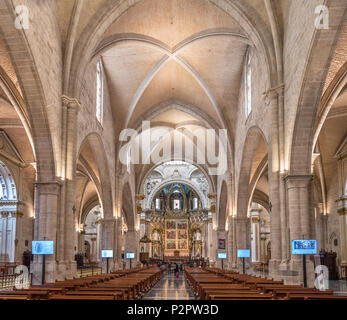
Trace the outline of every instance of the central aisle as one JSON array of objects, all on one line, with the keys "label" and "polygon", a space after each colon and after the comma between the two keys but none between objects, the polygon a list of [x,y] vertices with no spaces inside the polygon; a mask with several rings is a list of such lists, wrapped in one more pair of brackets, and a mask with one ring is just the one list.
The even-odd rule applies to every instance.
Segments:
[{"label": "central aisle", "polygon": [[174,274],[175,273],[167,274],[144,296],[143,300],[195,300],[194,296],[190,289],[182,272],[180,272],[178,279]]}]

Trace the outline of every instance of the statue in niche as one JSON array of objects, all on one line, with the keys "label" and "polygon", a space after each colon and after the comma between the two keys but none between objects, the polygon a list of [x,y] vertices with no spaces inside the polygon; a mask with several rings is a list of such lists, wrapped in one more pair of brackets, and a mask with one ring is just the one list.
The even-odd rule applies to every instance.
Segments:
[{"label": "statue in niche", "polygon": [[201,233],[198,229],[198,231],[196,231],[195,236],[195,240],[197,241],[201,241]]}]

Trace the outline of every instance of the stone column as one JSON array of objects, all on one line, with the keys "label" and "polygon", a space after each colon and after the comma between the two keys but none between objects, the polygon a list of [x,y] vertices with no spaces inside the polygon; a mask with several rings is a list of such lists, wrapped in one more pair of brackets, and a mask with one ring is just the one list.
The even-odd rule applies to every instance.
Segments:
[{"label": "stone column", "polygon": [[[216,266],[221,269],[222,265],[221,259],[218,259],[217,254],[219,252],[227,252],[228,248],[227,243],[227,235],[228,233],[224,230],[220,230],[215,233],[217,233],[216,242],[216,254],[215,252]],[[220,249],[218,245],[219,243],[219,239],[224,239],[225,243],[225,249]],[[227,267],[227,261],[223,261],[223,267]]]},{"label": "stone column", "polygon": [[266,239],[266,235],[261,233],[260,236],[260,262],[262,263],[266,263],[266,248],[265,243]]},{"label": "stone column", "polygon": [[328,239],[328,215],[323,215],[321,216],[322,224],[322,247],[325,251],[327,249]]},{"label": "stone column", "polygon": [[212,218],[209,218],[208,221],[208,254],[209,260],[210,262],[214,261],[213,246],[213,234],[214,234]]},{"label": "stone column", "polygon": [[96,240],[98,239],[94,238],[91,238],[92,245],[91,252],[91,261],[94,262],[96,261]]},{"label": "stone column", "polygon": [[115,269],[122,269],[123,265],[122,267],[122,221],[121,217],[120,217],[116,219],[115,226],[115,233],[114,248],[114,252],[115,256],[114,257]]},{"label": "stone column", "polygon": [[251,213],[251,218],[252,238],[252,251],[251,249],[252,255],[252,262],[259,263],[260,263],[260,223],[259,225],[260,219],[260,213],[261,209],[259,208],[252,208]]},{"label": "stone column", "polygon": [[[235,218],[236,228],[236,249],[250,249],[251,242],[250,235],[250,218],[246,217],[237,217]],[[239,272],[242,272],[243,267],[242,264],[242,258],[237,258],[237,268]],[[246,267],[246,271],[249,268],[250,260],[249,258],[245,258]]]},{"label": "stone column", "polygon": [[340,235],[340,239],[341,243],[340,247],[341,249],[341,266],[345,267],[346,266],[347,268],[347,199],[344,199],[344,201],[340,201],[340,206],[338,210],[339,215]]},{"label": "stone column", "polygon": [[[19,211],[18,212],[18,208],[17,211],[14,215],[16,219],[16,222],[15,227],[16,225],[15,234],[15,241],[17,241],[17,243],[15,247],[15,254],[14,261],[19,262],[20,265],[22,262],[22,254],[24,250],[24,246],[23,231],[23,219],[24,215],[23,212]],[[24,221],[24,223],[27,222],[27,223],[30,221]]]},{"label": "stone column", "polygon": [[325,248],[324,237],[324,223],[323,225],[324,216],[323,212],[321,209],[323,205],[321,202],[319,205],[315,207],[315,228],[317,241],[318,251]]},{"label": "stone column", "polygon": [[135,253],[135,257],[131,262],[131,267],[134,268],[139,260],[139,254],[138,250],[139,244],[139,232],[135,230],[129,230],[126,234],[125,241],[125,251],[126,267],[130,269],[130,260],[126,258],[126,253],[131,252],[131,253]]},{"label": "stone column", "polygon": [[[293,240],[302,239],[310,239],[312,236],[312,228],[310,224],[310,184],[312,179],[312,175],[303,175],[299,176],[286,176],[286,183],[288,199],[290,238],[290,244]],[[298,273],[293,275],[292,280],[295,283],[303,281],[302,268],[302,255],[291,255],[290,267],[291,271]],[[308,284],[313,286],[314,276],[314,272],[313,261],[307,257],[307,266]]]},{"label": "stone column", "polygon": [[[105,219],[101,221],[100,234],[100,242],[101,246],[100,251],[103,250],[114,250],[115,245],[114,242],[114,234],[116,222],[116,219]],[[104,274],[107,272],[107,259],[105,258],[101,258],[101,266]],[[113,270],[114,266],[115,252],[112,252],[114,256],[112,260],[110,257],[108,263],[109,271]]]},{"label": "stone column", "polygon": [[76,222],[75,209],[76,167],[76,157],[77,149],[76,151],[77,129],[77,114],[81,107],[77,100],[65,96],[61,99],[66,107],[66,130],[65,161],[65,205],[62,214],[65,214],[64,225],[64,258],[66,269],[66,279],[73,278],[76,274],[77,270],[76,263],[74,259],[74,237]]},{"label": "stone column", "polygon": [[277,280],[281,278],[279,272],[280,268],[280,264],[282,260],[281,249],[282,240],[281,233],[282,232],[281,225],[281,211],[279,193],[279,172],[269,172],[270,196],[270,228],[271,254],[271,258],[269,262],[269,276]]},{"label": "stone column", "polygon": [[279,104],[283,103],[279,100],[283,97],[283,85],[275,88],[271,88],[267,93],[265,98],[268,105],[269,103],[271,110],[271,138],[268,158],[269,156],[269,182],[270,192],[271,214],[271,259],[269,263],[269,275],[275,279],[279,278],[278,270],[282,259],[282,255],[281,253],[283,245],[283,240],[281,236],[283,227],[281,219],[283,220],[283,203],[281,206],[281,195],[283,195],[283,189],[280,182],[281,174],[281,158],[283,147],[282,133],[280,129],[281,122],[279,120],[279,115],[282,111]]},{"label": "stone column", "polygon": [[[45,281],[47,283],[55,281],[57,277],[56,258],[56,252],[57,220],[59,195],[61,186],[59,182],[52,181],[54,182],[36,182],[35,187],[36,193],[35,198],[36,202],[35,209],[35,229],[34,240],[53,240],[55,245],[54,254],[46,256]],[[33,284],[41,284],[42,274],[42,255],[35,255],[31,269],[33,274]]]},{"label": "stone column", "polygon": [[227,252],[228,264],[228,268],[230,271],[232,267],[234,262],[233,255],[233,248],[234,244],[233,237],[233,217],[231,216],[229,216],[228,223],[228,234],[227,245],[228,250]]},{"label": "stone column", "polygon": [[202,233],[202,257],[208,257],[208,225],[208,221],[206,218],[204,221]]}]

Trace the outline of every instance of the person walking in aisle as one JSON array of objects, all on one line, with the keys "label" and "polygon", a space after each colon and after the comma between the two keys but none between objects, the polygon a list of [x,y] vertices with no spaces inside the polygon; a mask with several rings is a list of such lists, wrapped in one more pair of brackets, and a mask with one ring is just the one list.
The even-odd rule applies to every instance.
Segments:
[{"label": "person walking in aisle", "polygon": [[177,262],[175,266],[175,270],[176,278],[180,277],[179,276],[179,268]]}]

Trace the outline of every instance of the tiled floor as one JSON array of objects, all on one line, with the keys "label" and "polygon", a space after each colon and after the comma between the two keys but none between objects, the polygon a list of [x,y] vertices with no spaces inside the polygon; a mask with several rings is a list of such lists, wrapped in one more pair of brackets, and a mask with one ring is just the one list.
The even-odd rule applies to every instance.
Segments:
[{"label": "tiled floor", "polygon": [[194,296],[192,293],[184,276],[181,272],[178,279],[173,273],[171,274],[167,274],[142,298],[145,300],[195,300]]}]

